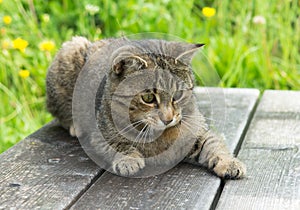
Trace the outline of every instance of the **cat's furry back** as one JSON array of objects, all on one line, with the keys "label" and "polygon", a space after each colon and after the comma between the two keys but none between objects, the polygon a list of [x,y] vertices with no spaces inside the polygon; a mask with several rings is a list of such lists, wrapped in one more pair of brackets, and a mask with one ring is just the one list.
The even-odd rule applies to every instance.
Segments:
[{"label": "cat's furry back", "polygon": [[[87,59],[88,56],[92,54],[103,45],[104,45],[104,41],[100,41],[96,43],[92,43],[83,37],[75,37],[70,41],[63,43],[61,50],[57,54],[48,70],[46,81],[47,95],[47,108],[49,112],[59,120],[62,126],[66,129],[70,129],[73,122],[72,117],[72,98],[75,84],[78,76]],[[73,128],[71,128],[70,134],[75,135]]]},{"label": "cat's furry back", "polygon": [[[101,85],[98,91],[96,102],[96,116],[98,125],[111,148],[122,155],[106,160],[108,167],[111,167],[113,172],[121,175],[130,176],[137,174],[145,169],[148,164],[159,165],[174,163],[182,158],[182,154],[186,155],[185,161],[205,166],[214,171],[218,176],[228,178],[239,178],[245,175],[245,166],[230,154],[222,138],[208,130],[203,117],[197,108],[195,99],[192,93],[194,78],[189,64],[194,52],[202,45],[173,42],[169,42],[162,40],[148,40],[132,41],[124,39],[111,39],[98,41],[93,43],[82,37],[74,37],[72,41],[66,42],[56,56],[48,71],[47,78],[47,108],[60,122],[64,128],[68,129],[71,135],[75,136],[72,114],[72,98],[76,80],[81,70],[87,68],[93,68],[105,71],[106,79],[105,84]],[[119,121],[124,120],[129,113],[131,123],[140,131],[139,136],[131,136],[130,131],[125,137],[116,126],[112,116],[117,114]],[[132,84],[123,87],[122,94],[116,94],[122,82],[139,71],[155,72],[149,76],[139,76],[136,84]],[[134,90],[137,84],[143,84],[152,81],[155,87],[135,94]],[[163,128],[163,132],[157,139],[148,141],[152,133]],[[109,68],[101,69],[98,62],[100,54],[105,57],[100,58],[108,64]],[[101,54],[101,49],[105,49],[110,44],[114,50],[108,55]],[[179,78],[185,85],[175,82],[166,75],[171,73]],[[129,107],[124,106],[126,98],[130,96],[131,100]],[[153,158],[165,152],[160,158]],[[116,103],[112,102],[113,96]],[[99,151],[104,150],[100,146]]]}]

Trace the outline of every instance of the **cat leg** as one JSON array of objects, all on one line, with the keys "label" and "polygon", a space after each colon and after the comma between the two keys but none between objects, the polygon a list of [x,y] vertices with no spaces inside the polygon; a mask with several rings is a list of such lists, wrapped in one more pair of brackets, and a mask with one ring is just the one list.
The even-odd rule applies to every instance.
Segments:
[{"label": "cat leg", "polygon": [[76,137],[76,135],[75,128],[73,124],[72,123],[69,129],[69,133],[72,137]]},{"label": "cat leg", "polygon": [[232,156],[227,148],[223,139],[212,132],[208,131],[203,136],[199,136],[192,150],[186,159],[186,161],[195,164],[204,166],[213,171],[217,175],[222,178],[229,179],[238,179],[243,177],[246,173],[246,168],[244,164],[236,158]]},{"label": "cat leg", "polygon": [[141,153],[135,149],[131,149],[131,151],[127,152],[125,153],[127,154],[122,154],[122,157],[120,158],[115,159],[112,164],[113,171],[117,174],[121,175],[122,176],[131,176],[135,174],[139,171],[145,167],[145,161]]},{"label": "cat leg", "polygon": [[69,131],[70,136],[75,137],[76,137],[76,134],[74,125],[71,118],[58,118],[59,121],[61,126],[66,130]]}]

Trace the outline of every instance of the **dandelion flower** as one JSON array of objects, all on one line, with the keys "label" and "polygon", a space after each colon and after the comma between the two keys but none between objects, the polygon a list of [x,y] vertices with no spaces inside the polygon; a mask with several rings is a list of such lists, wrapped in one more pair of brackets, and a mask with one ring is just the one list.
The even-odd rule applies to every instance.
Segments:
[{"label": "dandelion flower", "polygon": [[216,9],[214,8],[208,7],[204,7],[202,10],[202,14],[206,17],[211,17],[215,15],[216,11]]},{"label": "dandelion flower", "polygon": [[44,41],[39,44],[39,49],[43,51],[52,51],[55,47],[55,43],[52,41]]},{"label": "dandelion flower", "polygon": [[2,0],[0,0],[0,5],[2,2]]},{"label": "dandelion flower", "polygon": [[25,52],[26,47],[28,46],[28,42],[27,41],[20,38],[16,38],[18,39],[13,40],[13,48],[16,49],[20,50],[21,52]]},{"label": "dandelion flower", "polygon": [[95,5],[89,4],[88,3],[85,7],[85,9],[90,15],[94,15],[99,12],[99,7]]},{"label": "dandelion flower", "polygon": [[264,17],[260,15],[256,16],[254,16],[253,19],[253,23],[258,25],[262,25],[266,24],[266,20],[265,17]]},{"label": "dandelion flower", "polygon": [[27,70],[20,70],[19,73],[18,73],[21,78],[25,79],[30,76],[30,72]]},{"label": "dandelion flower", "polygon": [[12,20],[13,19],[9,16],[7,15],[3,17],[3,22],[7,25],[11,24]]}]

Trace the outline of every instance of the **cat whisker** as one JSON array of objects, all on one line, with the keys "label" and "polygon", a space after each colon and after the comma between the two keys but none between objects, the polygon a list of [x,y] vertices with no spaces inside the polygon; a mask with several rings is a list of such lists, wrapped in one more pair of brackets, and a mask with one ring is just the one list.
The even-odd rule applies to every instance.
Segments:
[{"label": "cat whisker", "polygon": [[141,124],[144,123],[145,120],[143,119],[132,123],[124,128],[120,131],[119,130],[120,133],[124,131],[126,129],[132,126],[132,128],[131,129],[136,127]]},{"label": "cat whisker", "polygon": [[153,141],[154,139],[153,140],[154,134],[154,130],[152,126],[150,126],[149,135],[149,139]]},{"label": "cat whisker", "polygon": [[138,142],[141,142],[141,146],[142,144],[144,148],[145,146],[145,145],[147,142],[147,137],[151,128],[151,127],[148,123],[145,131],[144,131],[142,136]]},{"label": "cat whisker", "polygon": [[193,115],[195,114],[191,115],[185,115],[183,114],[182,116],[188,117],[192,118],[190,117],[202,117],[209,120],[216,121],[218,121],[212,118],[210,118],[200,114],[198,115]]},{"label": "cat whisker", "polygon": [[[140,120],[140,121],[135,122],[127,126],[121,130],[116,134],[110,138],[105,141],[110,141],[119,136],[119,135],[123,135],[123,136],[127,133],[128,133],[140,125],[144,122],[144,120]],[[125,132],[126,129],[130,129],[128,130]]]},{"label": "cat whisker", "polygon": [[185,120],[185,117],[184,119],[183,117],[181,122],[185,122],[184,123],[190,126],[190,128],[196,129],[195,128],[201,129],[199,128],[205,128],[202,126],[207,125],[203,120],[203,122],[193,121],[188,120],[190,121]]},{"label": "cat whisker", "polygon": [[149,135],[148,135],[151,129],[151,126],[148,126],[146,131],[145,134],[143,144],[143,146],[144,148],[147,141],[148,143],[147,138]]},{"label": "cat whisker", "polygon": [[201,119],[199,115],[199,117],[197,116],[182,116],[182,119],[190,120],[200,123],[202,121],[204,121],[202,117]]},{"label": "cat whisker", "polygon": [[197,138],[197,135],[194,134],[194,130],[193,132],[188,125],[184,122],[182,122],[182,125],[188,130],[189,130],[192,135]]},{"label": "cat whisker", "polygon": [[140,138],[138,142],[142,142],[143,143],[146,135],[149,128],[148,123],[145,128],[145,129],[142,130],[142,132],[143,132],[141,137]]},{"label": "cat whisker", "polygon": [[204,117],[204,115],[203,115],[199,113],[200,114],[182,114],[182,116],[193,117]]},{"label": "cat whisker", "polygon": [[204,120],[206,119],[200,116],[182,116],[183,121],[184,120],[186,120],[196,123],[205,123],[206,120]]},{"label": "cat whisker", "polygon": [[146,129],[148,125],[148,122],[141,130],[133,141],[132,146],[135,147],[139,142],[141,138],[141,134],[142,136],[144,132],[144,129]]},{"label": "cat whisker", "polygon": [[182,118],[191,119],[197,119],[201,120],[203,117],[200,115],[182,115]]},{"label": "cat whisker", "polygon": [[182,114],[182,116],[191,116],[189,117],[194,116],[204,116],[200,114]]},{"label": "cat whisker", "polygon": [[153,127],[151,126],[149,126],[149,130],[148,135],[149,141],[153,140]]},{"label": "cat whisker", "polygon": [[[192,126],[193,125],[197,125],[195,126],[200,125],[198,124],[202,122],[194,121],[189,120],[189,118],[187,118],[183,117],[181,121]],[[190,121],[187,121],[188,120]]]},{"label": "cat whisker", "polygon": [[[201,127],[199,127],[199,124],[188,122],[184,120],[180,121],[182,122],[182,125],[186,127],[191,133],[194,137],[197,137],[197,134],[194,133],[198,133],[194,131],[199,131],[199,130],[204,128],[204,129],[206,128],[202,126],[204,125],[207,125],[205,124],[201,125]],[[197,130],[194,130],[195,127],[199,128]]]}]

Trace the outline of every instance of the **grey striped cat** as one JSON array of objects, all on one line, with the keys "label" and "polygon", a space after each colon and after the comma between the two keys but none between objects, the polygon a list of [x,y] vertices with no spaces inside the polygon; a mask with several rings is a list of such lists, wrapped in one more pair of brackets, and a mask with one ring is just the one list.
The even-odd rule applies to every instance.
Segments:
[{"label": "grey striped cat", "polygon": [[[197,108],[193,94],[194,80],[190,62],[194,54],[202,45],[151,39],[147,40],[110,39],[92,42],[82,37],[75,37],[70,41],[64,43],[48,70],[46,82],[47,92],[47,108],[60,122],[63,127],[74,137],[77,132],[74,127],[72,112],[72,99],[76,81],[85,64],[89,62],[88,68],[95,68],[105,72],[105,81],[99,85],[95,102],[95,114],[98,126],[111,149],[120,154],[104,160],[113,173],[124,176],[134,176],[140,173],[149,165],[162,165],[174,164],[181,160],[206,167],[220,177],[228,179],[237,179],[243,177],[247,171],[244,164],[232,156],[221,137],[209,130],[204,118]],[[113,53],[105,55],[100,52],[109,46],[117,49]],[[95,143],[94,147],[105,155],[107,149]],[[109,68],[101,69],[97,62],[101,58]]]}]

